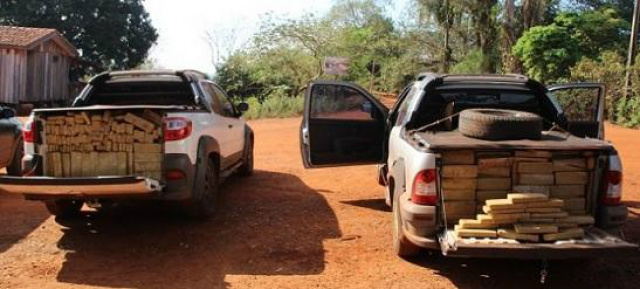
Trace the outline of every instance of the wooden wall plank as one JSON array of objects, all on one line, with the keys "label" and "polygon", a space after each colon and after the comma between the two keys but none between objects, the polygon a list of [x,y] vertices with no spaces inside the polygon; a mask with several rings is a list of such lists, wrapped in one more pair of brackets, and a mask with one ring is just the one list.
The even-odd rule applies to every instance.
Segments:
[{"label": "wooden wall plank", "polygon": [[71,64],[71,58],[65,55],[65,51],[53,41],[49,41],[30,51],[15,49],[0,48],[0,103],[24,103],[60,101],[66,102],[71,98],[70,91],[69,71]]}]

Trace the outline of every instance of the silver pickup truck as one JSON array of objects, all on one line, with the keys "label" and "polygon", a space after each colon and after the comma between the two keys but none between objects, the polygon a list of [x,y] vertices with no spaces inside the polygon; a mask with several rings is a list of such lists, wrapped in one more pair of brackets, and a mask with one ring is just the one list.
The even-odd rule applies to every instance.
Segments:
[{"label": "silver pickup truck", "polygon": [[[621,202],[622,165],[615,148],[604,140],[604,86],[597,84],[570,84],[547,88],[540,83],[519,75],[495,76],[455,76],[424,74],[403,90],[394,106],[390,111],[368,92],[354,84],[329,81],[314,81],[308,87],[300,136],[302,159],[306,168],[370,164],[379,164],[379,183],[386,188],[385,198],[393,213],[393,248],[399,256],[415,255],[424,249],[439,250],[446,256],[548,259],[624,256],[638,251],[637,245],[623,241],[622,227],[627,220],[627,208]],[[522,190],[522,184],[532,192],[543,193],[555,198],[570,198],[563,202],[570,214],[593,220],[593,224],[583,227],[583,237],[568,240],[528,242],[498,238],[461,238],[455,232],[455,225],[461,219],[473,218],[482,213],[484,201]],[[499,111],[517,111],[511,115],[489,115],[470,126],[460,115],[472,110]],[[477,169],[471,178],[446,175],[443,169],[450,164],[464,164]],[[515,164],[522,160],[545,162],[533,168],[548,167],[549,171],[528,174]],[[484,158],[500,158],[508,160],[510,167],[504,169],[482,168]],[[525,123],[520,115],[533,115],[541,120],[537,128]],[[563,163],[577,163],[579,172],[563,172]],[[494,118],[503,121],[502,127],[482,126]],[[466,157],[450,159],[445,156],[457,153]]]}]

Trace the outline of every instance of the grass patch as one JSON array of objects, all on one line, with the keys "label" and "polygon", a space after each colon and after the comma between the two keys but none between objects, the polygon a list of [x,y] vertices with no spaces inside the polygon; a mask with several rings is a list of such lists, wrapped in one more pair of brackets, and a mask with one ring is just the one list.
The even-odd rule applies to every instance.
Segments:
[{"label": "grass patch", "polygon": [[252,97],[245,100],[249,105],[249,110],[244,115],[245,119],[274,118],[283,118],[301,116],[304,108],[304,97],[302,96],[291,97],[285,96],[271,96],[266,98],[261,103],[256,97]]}]

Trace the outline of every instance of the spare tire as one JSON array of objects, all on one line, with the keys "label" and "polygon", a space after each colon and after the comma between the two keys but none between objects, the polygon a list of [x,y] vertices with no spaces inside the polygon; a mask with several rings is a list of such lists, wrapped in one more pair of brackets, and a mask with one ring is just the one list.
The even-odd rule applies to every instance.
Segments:
[{"label": "spare tire", "polygon": [[529,139],[540,139],[543,125],[542,118],[535,114],[527,112],[511,110],[491,109],[469,109],[461,112],[459,122],[459,130],[463,135],[474,138],[490,140],[506,140]]}]

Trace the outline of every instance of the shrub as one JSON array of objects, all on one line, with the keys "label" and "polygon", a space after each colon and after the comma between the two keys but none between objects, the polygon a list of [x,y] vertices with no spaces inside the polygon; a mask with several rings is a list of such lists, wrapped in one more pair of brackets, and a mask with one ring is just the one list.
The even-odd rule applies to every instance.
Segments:
[{"label": "shrub", "polygon": [[452,69],[452,74],[481,74],[485,72],[482,68],[486,67],[489,60],[484,54],[481,50],[472,50],[463,58],[461,62],[457,63]]},{"label": "shrub", "polygon": [[519,60],[523,62],[527,74],[534,78],[543,82],[554,81],[569,75],[569,70],[579,59],[580,52],[578,43],[566,29],[553,24],[546,26],[537,26],[526,31],[513,48],[513,53]]},{"label": "shrub", "polygon": [[605,51],[596,59],[584,58],[571,69],[571,79],[575,82],[585,82],[587,81],[604,83],[607,87],[607,92],[605,98],[606,112],[606,116],[609,121],[623,125],[633,127],[640,127],[640,62],[640,56],[636,61],[636,65],[630,69],[632,84],[628,97],[624,99],[624,82],[626,71],[624,62],[624,58],[617,53],[612,51]]},{"label": "shrub", "polygon": [[247,119],[272,118],[282,118],[299,116],[302,114],[304,107],[304,97],[300,96],[290,97],[285,94],[283,94],[276,90],[266,97],[261,103],[257,97],[251,97],[245,100],[249,105],[249,110],[243,115]]},{"label": "shrub", "polygon": [[624,59],[614,51],[608,51],[602,53],[598,59],[582,58],[571,70],[571,78],[573,82],[599,82],[604,83],[607,87],[607,91],[605,99],[606,109],[606,116],[611,121],[616,121],[616,103],[622,94],[624,87],[625,70]]},{"label": "shrub", "polygon": [[261,104],[256,97],[250,97],[244,100],[249,106],[249,110],[244,113],[243,115],[245,119],[256,119],[260,118],[261,106]]}]

